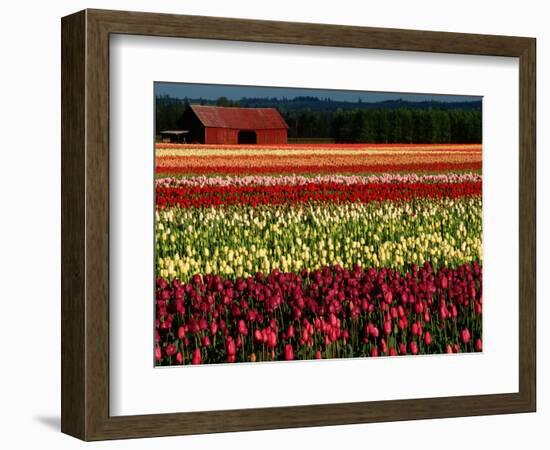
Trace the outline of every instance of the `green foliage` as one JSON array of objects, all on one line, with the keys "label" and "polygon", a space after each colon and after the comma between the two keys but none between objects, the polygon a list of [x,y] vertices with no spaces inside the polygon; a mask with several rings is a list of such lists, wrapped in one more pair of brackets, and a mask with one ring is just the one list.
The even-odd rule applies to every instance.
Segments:
[{"label": "green foliage", "polygon": [[189,103],[187,98],[182,100],[173,98],[167,95],[155,97],[155,126],[157,134],[164,130],[171,130],[180,129],[182,125],[181,122],[181,118],[186,108],[188,107]]},{"label": "green foliage", "polygon": [[240,106],[239,101],[235,101],[231,100],[224,96],[221,97],[220,96],[216,102],[216,106],[225,107],[238,107]]},{"label": "green foliage", "polygon": [[479,143],[482,139],[482,114],[480,110],[406,109],[387,110],[383,109],[373,109],[367,110],[356,109],[352,110],[338,110],[334,115],[331,121],[330,136],[338,142],[357,143],[361,142],[376,143]]}]

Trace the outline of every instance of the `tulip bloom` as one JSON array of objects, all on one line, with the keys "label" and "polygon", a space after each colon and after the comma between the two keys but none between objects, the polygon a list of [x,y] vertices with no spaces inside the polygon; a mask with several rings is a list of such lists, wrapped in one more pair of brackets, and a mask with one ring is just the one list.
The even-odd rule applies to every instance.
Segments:
[{"label": "tulip bloom", "polygon": [[455,304],[454,303],[451,307],[451,316],[454,318],[456,318],[458,314],[457,309]]},{"label": "tulip bloom", "polygon": [[445,304],[441,304],[440,309],[440,316],[442,320],[445,320],[450,315]]},{"label": "tulip bloom", "polygon": [[210,325],[210,331],[212,335],[213,336],[217,333],[218,327],[217,323],[214,321],[212,321]]},{"label": "tulip bloom", "polygon": [[241,319],[238,323],[238,332],[243,335],[247,335],[248,333],[248,329],[247,329],[245,321]]},{"label": "tulip bloom", "polygon": [[482,306],[480,302],[475,302],[475,312],[477,315],[481,315],[482,313]]},{"label": "tulip bloom", "polygon": [[195,365],[201,364],[202,360],[202,357],[201,352],[199,348],[196,348],[193,352],[192,360],[192,364]]},{"label": "tulip bloom", "polygon": [[399,305],[398,308],[398,314],[400,318],[401,316],[401,318],[405,316],[405,312],[403,306]]},{"label": "tulip bloom", "polygon": [[427,346],[429,346],[432,342],[431,335],[429,331],[426,331],[425,335],[424,336],[424,341]]},{"label": "tulip bloom", "polygon": [[294,352],[293,348],[291,344],[286,344],[284,350],[284,354],[285,360],[293,360],[294,358]]},{"label": "tulip bloom", "polygon": [[301,337],[304,342],[308,341],[309,337],[309,333],[307,328],[304,328],[302,331],[302,335]]},{"label": "tulip bloom", "polygon": [[231,356],[235,356],[236,354],[236,345],[234,340],[228,338],[227,342],[226,343],[226,350],[228,355]]},{"label": "tulip bloom", "polygon": [[273,349],[277,344],[277,336],[272,330],[268,335],[267,340],[267,344],[269,348]]},{"label": "tulip bloom", "polygon": [[157,345],[155,348],[155,358],[158,362],[159,361],[162,359],[162,353],[160,347]]},{"label": "tulip bloom", "polygon": [[175,345],[171,343],[166,346],[166,354],[169,356],[171,356],[175,354],[176,352],[176,347]]},{"label": "tulip bloom", "polygon": [[292,324],[288,327],[287,332],[287,337],[289,338],[293,338],[295,335],[294,331],[294,327]]},{"label": "tulip bloom", "polygon": [[398,326],[401,331],[407,327],[407,323],[405,322],[404,318],[400,318],[399,320],[398,318]]},{"label": "tulip bloom", "polygon": [[460,334],[461,335],[461,339],[464,344],[466,344],[470,341],[471,337],[470,332],[467,328],[465,329],[463,329]]},{"label": "tulip bloom", "polygon": [[479,337],[475,342],[475,349],[477,352],[481,352],[482,350],[482,341]]}]

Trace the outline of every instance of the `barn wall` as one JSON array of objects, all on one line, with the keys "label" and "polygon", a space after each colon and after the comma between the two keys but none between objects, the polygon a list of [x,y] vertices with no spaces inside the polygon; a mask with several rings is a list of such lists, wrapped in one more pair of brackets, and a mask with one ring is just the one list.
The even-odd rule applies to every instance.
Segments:
[{"label": "barn wall", "polygon": [[287,129],[269,129],[267,130],[256,130],[257,138],[257,144],[287,144]]},{"label": "barn wall", "polygon": [[205,143],[213,145],[216,144],[238,144],[238,130],[233,129],[221,128],[216,128],[210,127],[205,129]]},{"label": "barn wall", "polygon": [[187,141],[190,143],[205,143],[205,128],[191,108],[187,108],[182,117],[181,124],[182,128],[191,131],[187,137]]},{"label": "barn wall", "polygon": [[[238,134],[240,130],[236,129],[219,128],[209,127],[205,129],[205,143],[210,145],[221,144],[238,144]],[[257,139],[257,143],[266,145],[271,144],[287,144],[287,129],[270,129],[266,130],[262,129],[263,130],[256,130]]]}]

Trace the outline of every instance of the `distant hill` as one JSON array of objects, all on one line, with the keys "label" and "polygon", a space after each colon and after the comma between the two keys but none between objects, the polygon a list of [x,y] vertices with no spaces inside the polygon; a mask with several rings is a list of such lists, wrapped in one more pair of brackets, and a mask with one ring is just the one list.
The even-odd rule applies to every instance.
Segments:
[{"label": "distant hill", "polygon": [[364,102],[334,101],[327,99],[319,99],[315,97],[297,97],[292,99],[278,99],[244,98],[239,101],[239,105],[243,107],[276,107],[283,111],[293,111],[303,109],[309,109],[312,111],[330,111],[356,109],[385,109],[389,110],[402,109],[429,109],[452,110],[460,109],[477,110],[481,110],[481,101],[461,102],[444,102],[432,101],[414,102],[402,100],[389,100],[377,102]]},{"label": "distant hill", "polygon": [[186,98],[182,99],[165,96],[156,97],[163,102],[177,104],[193,104],[248,107],[276,107],[280,112],[308,109],[312,111],[330,111],[354,109],[385,109],[389,110],[402,109],[420,109],[424,110],[428,109],[451,110],[481,110],[482,106],[482,101],[451,102],[429,101],[413,102],[400,99],[396,100],[388,100],[376,102],[366,102],[358,101],[354,102],[346,101],[336,101],[328,99],[321,99],[317,97],[295,97],[290,99],[284,98],[248,98],[244,97],[239,100],[222,100],[221,105],[220,99]]}]

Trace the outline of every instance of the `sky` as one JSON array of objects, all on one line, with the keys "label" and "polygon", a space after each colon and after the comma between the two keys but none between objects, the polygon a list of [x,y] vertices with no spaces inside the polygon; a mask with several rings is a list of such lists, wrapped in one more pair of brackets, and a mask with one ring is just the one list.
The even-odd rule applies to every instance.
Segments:
[{"label": "sky", "polygon": [[206,100],[215,100],[222,96],[232,100],[238,100],[244,97],[251,97],[270,98],[274,97],[291,99],[298,96],[311,96],[321,98],[329,98],[335,101],[346,101],[355,102],[359,99],[363,102],[376,102],[388,100],[425,101],[457,102],[470,101],[479,101],[483,97],[462,95],[446,95],[422,93],[377,92],[365,91],[336,90],[301,88],[241,86],[236,85],[196,84],[186,83],[155,82],[155,95],[168,95],[178,98],[202,98]]}]

